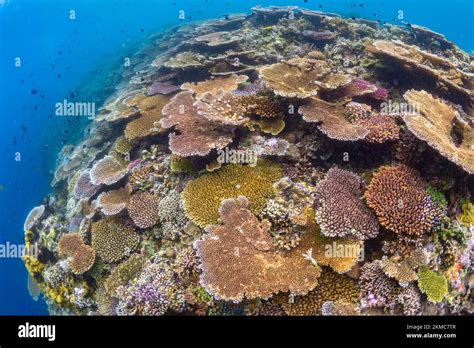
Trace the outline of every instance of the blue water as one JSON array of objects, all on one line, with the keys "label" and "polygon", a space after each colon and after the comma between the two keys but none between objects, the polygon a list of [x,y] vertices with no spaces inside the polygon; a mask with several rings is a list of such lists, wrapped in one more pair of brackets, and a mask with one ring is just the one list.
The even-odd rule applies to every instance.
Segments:
[{"label": "blue water", "polygon": [[[39,204],[49,191],[57,153],[65,143],[70,143],[81,134],[85,121],[81,119],[53,117],[54,104],[66,98],[71,99],[92,101],[99,105],[104,96],[104,85],[111,69],[126,56],[126,51],[155,32],[181,23],[177,13],[184,9],[187,21],[218,17],[226,13],[249,12],[252,6],[291,5],[400,24],[397,17],[401,9],[405,21],[425,26],[441,33],[467,51],[474,51],[474,0],[370,0],[348,1],[343,0],[273,1],[215,0],[0,0],[0,202],[0,243],[22,243],[24,219],[31,208]],[[27,274],[20,259],[0,259],[0,314],[9,315],[48,314],[44,300],[32,301],[27,290]],[[69,16],[71,9],[76,12],[76,20],[71,20]],[[15,58],[21,58],[21,67],[15,67]],[[20,153],[22,161],[15,161],[15,153]]]}]

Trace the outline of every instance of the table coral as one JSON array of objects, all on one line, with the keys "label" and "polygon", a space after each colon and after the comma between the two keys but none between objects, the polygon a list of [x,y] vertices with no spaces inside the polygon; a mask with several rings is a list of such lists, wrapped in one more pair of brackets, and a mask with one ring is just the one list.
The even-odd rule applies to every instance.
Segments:
[{"label": "table coral", "polygon": [[269,232],[269,223],[265,220],[261,222],[248,210],[248,201],[245,197],[241,196],[236,199],[227,199],[223,201],[219,211],[223,225],[211,225],[206,228],[207,234],[202,239],[195,242],[194,246],[201,261],[202,274],[200,278],[201,285],[216,298],[229,301],[240,302],[244,297],[248,299],[259,298],[268,298],[280,291],[289,291],[295,294],[305,294],[316,286],[320,272],[320,268],[305,259],[302,254],[311,244],[311,236],[305,236],[306,241],[302,243],[287,254],[281,254],[273,250],[273,245]]},{"label": "table coral", "polygon": [[427,296],[429,301],[437,303],[441,301],[448,291],[448,287],[446,278],[443,275],[430,270],[427,266],[422,266],[418,271],[418,285],[420,290]]},{"label": "table coral", "polygon": [[242,195],[248,198],[250,210],[255,213],[261,210],[265,204],[265,200],[273,194],[272,184],[279,179],[282,174],[279,165],[265,161],[259,161],[255,167],[233,164],[227,165],[213,172],[204,175],[196,179],[189,181],[182,193],[185,211],[187,216],[194,222],[202,227],[211,224],[215,224],[218,220],[218,211],[222,200],[228,198],[235,198]]}]

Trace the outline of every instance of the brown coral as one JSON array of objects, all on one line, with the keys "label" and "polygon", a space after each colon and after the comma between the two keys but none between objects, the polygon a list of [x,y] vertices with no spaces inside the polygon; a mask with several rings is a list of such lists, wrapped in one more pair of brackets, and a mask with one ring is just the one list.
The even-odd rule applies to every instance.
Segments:
[{"label": "brown coral", "polygon": [[139,101],[136,106],[139,110],[141,115],[140,117],[128,123],[124,131],[125,138],[129,141],[131,141],[149,136],[154,134],[163,133],[164,129],[161,127],[160,120],[162,117],[162,109],[170,99],[168,96],[160,95],[155,95],[146,97]]},{"label": "brown coral", "polygon": [[90,172],[90,182],[94,185],[101,185],[99,184],[111,185],[117,182],[125,176],[128,172],[127,164],[117,161],[113,156],[108,155],[103,158],[95,163]]},{"label": "brown coral", "polygon": [[97,206],[101,208],[103,213],[108,216],[117,214],[127,207],[132,189],[128,183],[125,187],[119,189],[101,193],[97,199]]},{"label": "brown coral", "polygon": [[96,255],[94,249],[88,245],[83,244],[78,247],[75,252],[73,258],[71,262],[71,269],[73,273],[77,275],[82,274],[86,272],[91,269],[95,261]]},{"label": "brown coral", "polygon": [[438,223],[440,215],[439,209],[428,194],[424,191],[424,183],[422,179],[416,171],[403,165],[396,165],[392,166],[383,166],[374,174],[369,186],[365,193],[367,203],[375,212],[381,225],[397,233],[404,233],[412,235],[419,235],[427,232]]},{"label": "brown coral", "polygon": [[361,126],[368,130],[368,133],[364,140],[370,143],[383,143],[387,141],[391,141],[399,139],[399,128],[392,117],[384,114],[376,114],[371,116],[367,119],[357,122],[356,124]]},{"label": "brown coral", "polygon": [[133,228],[126,226],[118,220],[108,219],[102,219],[92,224],[92,247],[100,258],[109,263],[119,261],[131,253],[138,247],[139,241],[139,236]]},{"label": "brown coral", "polygon": [[[449,105],[434,97],[425,91],[408,90],[403,97],[419,112],[416,114],[404,114],[403,118],[409,130],[418,138],[426,142],[443,156],[449,160],[455,163],[472,175],[474,172],[474,128],[466,122],[465,123],[460,120],[459,112]],[[453,124],[459,128],[460,132],[460,140],[459,144],[454,142],[452,136],[454,129]]]},{"label": "brown coral", "polygon": [[369,131],[361,125],[355,124],[351,124],[346,118],[344,114],[344,108],[340,107],[335,104],[329,103],[317,98],[310,98],[307,103],[299,107],[299,113],[303,115],[303,119],[307,122],[318,123],[318,128],[330,138],[343,141],[355,141],[363,139],[368,135]]},{"label": "brown coral", "polygon": [[238,199],[228,199],[223,201],[220,210],[220,218],[223,224],[219,226],[211,225],[206,228],[207,234],[195,242],[194,246],[202,263],[201,268],[203,272],[200,278],[201,285],[216,298],[230,301],[239,302],[245,297],[249,299],[258,298],[268,298],[280,291],[289,291],[295,294],[305,294],[316,286],[321,271],[319,267],[305,259],[302,254],[312,243],[309,234],[305,235],[305,240],[297,247],[287,254],[281,254],[272,250],[273,246],[269,231],[270,225],[267,220],[260,222],[248,209],[248,200],[241,195]]},{"label": "brown coral", "polygon": [[160,200],[157,196],[147,192],[140,192],[132,195],[129,202],[128,209],[129,216],[130,216],[135,224],[136,225],[141,228],[148,228],[154,226],[157,222],[159,217],[159,213],[158,208]]},{"label": "brown coral", "polygon": [[191,155],[205,156],[213,149],[220,149],[229,144],[232,140],[232,135],[231,131],[224,130],[214,123],[199,115],[195,106],[192,92],[187,91],[177,94],[162,110],[164,117],[161,121],[161,125],[165,128],[175,127],[181,134],[173,133],[169,134],[169,142],[170,150],[175,154],[184,157],[193,156]]},{"label": "brown coral", "polygon": [[80,235],[77,233],[64,233],[66,234],[62,234],[58,242],[57,250],[60,257],[71,256],[75,255],[74,254],[80,246],[84,244],[82,239]]},{"label": "brown coral", "polygon": [[316,193],[315,209],[316,219],[324,235],[330,237],[346,237],[361,240],[372,238],[378,235],[379,226],[375,217],[369,209],[364,204],[361,199],[363,195],[361,187],[363,183],[360,177],[349,171],[336,168],[331,168],[327,173],[324,179],[319,183]]},{"label": "brown coral", "polygon": [[88,199],[95,195],[100,189],[100,185],[94,185],[91,181],[90,170],[86,170],[81,172],[74,186],[73,191],[74,197],[77,199]]},{"label": "brown coral", "polygon": [[196,83],[184,83],[181,87],[182,90],[187,91],[191,91],[195,94],[195,98],[199,100],[207,93],[215,94],[220,91],[226,93],[231,92],[237,89],[239,85],[247,81],[248,77],[245,75],[239,75],[234,74],[223,77],[217,77],[213,79],[200,82]]},{"label": "brown coral", "polygon": [[225,93],[221,90],[214,94],[208,93],[204,94],[201,99],[194,104],[197,109],[198,114],[210,121],[223,124],[224,125],[236,126],[244,124],[249,120],[246,105],[244,105],[239,101],[243,98],[229,93]]}]

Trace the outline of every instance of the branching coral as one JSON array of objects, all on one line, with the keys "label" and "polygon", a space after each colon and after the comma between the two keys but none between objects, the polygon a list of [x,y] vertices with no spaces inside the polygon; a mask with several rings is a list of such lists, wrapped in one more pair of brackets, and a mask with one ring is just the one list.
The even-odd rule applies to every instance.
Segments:
[{"label": "branching coral", "polygon": [[175,127],[181,134],[173,133],[169,135],[169,143],[170,149],[174,154],[185,157],[194,155],[203,156],[207,155],[212,149],[220,149],[224,147],[232,141],[232,136],[230,131],[224,130],[214,123],[199,115],[195,106],[192,92],[181,92],[172,98],[170,102],[162,110],[164,117],[161,121],[161,125],[165,128]]},{"label": "branching coral", "polygon": [[216,298],[230,301],[239,302],[245,297],[249,299],[258,298],[267,298],[280,291],[289,291],[295,294],[305,294],[316,286],[321,271],[319,267],[305,259],[302,254],[311,243],[311,236],[306,236],[307,241],[303,242],[289,253],[284,255],[272,250],[273,245],[269,233],[270,223],[265,220],[261,222],[248,210],[248,201],[244,196],[238,198],[224,200],[220,208],[220,219],[224,225],[217,226],[211,225],[206,228],[207,234],[200,240],[196,241],[194,245],[202,263],[201,268],[203,272],[200,278],[201,285]]},{"label": "branching coral", "polygon": [[428,194],[424,191],[424,184],[423,180],[416,171],[403,165],[395,165],[393,166],[383,166],[375,173],[365,193],[367,203],[375,212],[381,225],[397,233],[403,233],[411,235],[420,235],[427,232],[438,223],[441,214],[439,209]]},{"label": "branching coral", "polygon": [[119,220],[107,219],[102,219],[92,224],[92,247],[100,258],[109,263],[121,260],[135,250],[138,246],[139,240],[139,236],[132,227],[128,227],[124,225]]},{"label": "branching coral", "polygon": [[368,130],[368,133],[364,140],[370,143],[383,143],[387,141],[396,140],[399,138],[399,128],[392,117],[384,114],[375,114],[366,119],[356,123],[358,125]]},{"label": "branching coral", "polygon": [[381,307],[390,305],[394,301],[397,294],[397,282],[384,274],[380,260],[377,260],[365,263],[361,268],[361,274],[359,279],[359,283],[361,291],[360,295],[362,307]]},{"label": "branching coral", "polygon": [[200,226],[204,227],[209,224],[215,224],[218,220],[218,210],[223,199],[230,198],[235,198],[242,195],[248,198],[250,210],[255,213],[261,210],[265,204],[265,200],[273,193],[272,185],[281,175],[281,171],[279,166],[270,162],[264,161],[259,161],[257,165],[254,167],[235,164],[227,165],[213,172],[204,175],[194,180],[189,181],[182,193],[185,211],[187,216],[194,222]]},{"label": "branching coral", "polygon": [[336,168],[332,168],[327,173],[324,179],[319,183],[316,193],[315,209],[316,219],[321,229],[322,234],[329,237],[347,237],[360,240],[368,239],[377,236],[379,228],[376,218],[365,206],[361,199],[363,194],[361,188],[363,183],[360,177],[353,173],[348,171]]},{"label": "branching coral", "polygon": [[131,196],[128,206],[128,211],[129,215],[132,219],[136,226],[143,228],[148,228],[154,226],[158,222],[159,214],[158,208],[160,200],[156,195],[146,192],[139,192],[141,193],[136,193]]},{"label": "branching coral", "polygon": [[117,182],[125,176],[128,172],[127,165],[116,160],[112,156],[108,155],[103,158],[95,163],[90,172],[90,180],[93,185],[101,185],[99,184],[111,185]]},{"label": "branching coral", "polygon": [[[459,113],[456,109],[440,100],[435,98],[430,94],[425,91],[408,90],[403,97],[419,112],[415,114],[404,114],[403,118],[409,130],[418,138],[426,142],[443,156],[449,160],[455,163],[472,175],[474,172],[474,127],[465,121],[460,120]],[[454,124],[459,128],[460,138],[457,143],[453,141],[452,135],[455,130]]]},{"label": "branching coral", "polygon": [[448,286],[446,278],[443,275],[430,270],[427,266],[422,266],[418,271],[418,285],[421,292],[425,293],[429,301],[437,303],[441,301],[448,291]]}]

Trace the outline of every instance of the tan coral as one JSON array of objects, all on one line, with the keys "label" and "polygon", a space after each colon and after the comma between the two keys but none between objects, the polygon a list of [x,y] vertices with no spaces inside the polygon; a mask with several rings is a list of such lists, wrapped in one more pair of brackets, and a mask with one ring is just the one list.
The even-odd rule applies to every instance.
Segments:
[{"label": "tan coral", "polygon": [[315,70],[306,71],[298,67],[289,65],[284,63],[278,63],[264,66],[259,69],[259,76],[262,80],[267,88],[271,90],[276,94],[285,97],[290,97],[305,98],[317,95],[320,88],[316,82],[324,75],[322,71],[317,69]]},{"label": "tan coral", "polygon": [[363,139],[369,134],[368,130],[362,126],[357,124],[351,124],[344,114],[344,108],[335,104],[329,103],[317,98],[310,98],[304,105],[300,106],[298,112],[303,115],[303,119],[307,122],[318,123],[318,128],[330,138],[343,141],[355,141]]},{"label": "tan coral", "polygon": [[411,46],[399,41],[390,41],[378,40],[366,45],[368,51],[378,56],[391,59],[399,62],[404,69],[410,69],[435,78],[439,83],[444,85],[451,90],[462,94],[466,96],[472,101],[474,95],[474,91],[472,75],[470,75],[457,68],[452,62],[444,58],[422,50],[415,46]]},{"label": "tan coral", "polygon": [[97,206],[101,208],[103,213],[108,216],[118,214],[128,206],[132,189],[128,183],[125,187],[119,189],[101,193],[97,199]]},{"label": "tan coral", "polygon": [[96,257],[95,252],[91,246],[83,244],[84,245],[79,246],[74,254],[73,258],[71,262],[71,269],[73,274],[79,275],[84,273],[91,269],[95,261]]},{"label": "tan coral", "polygon": [[101,185],[99,184],[111,185],[117,182],[125,176],[128,172],[127,164],[116,160],[113,156],[108,155],[103,158],[95,163],[90,172],[90,182],[94,185]]},{"label": "tan coral", "polygon": [[64,233],[66,234],[62,234],[58,242],[57,250],[60,257],[71,256],[73,256],[76,251],[80,246],[84,244],[82,239],[80,235],[77,233]]},{"label": "tan coral", "polygon": [[453,122],[456,122],[457,112],[453,107],[434,97],[426,91],[409,90],[404,94],[404,98],[419,112],[415,114],[411,113],[404,114],[403,118],[409,130],[418,138],[426,142],[443,156],[461,167],[470,174],[474,174],[474,128],[468,124],[459,124],[462,130],[462,142],[459,144],[455,144],[452,139],[451,135],[453,128]]},{"label": "tan coral", "polygon": [[220,218],[224,225],[211,225],[206,228],[208,233],[193,244],[202,263],[201,268],[203,272],[200,278],[201,285],[216,298],[229,301],[239,302],[244,299],[267,298],[280,291],[289,291],[294,294],[305,294],[316,286],[321,270],[318,266],[306,259],[303,255],[313,244],[311,236],[307,233],[303,238],[300,245],[287,254],[282,254],[273,250],[272,240],[269,233],[270,223],[266,220],[260,222],[248,209],[248,201],[245,197],[241,196],[236,199],[228,199],[223,201],[220,210]]},{"label": "tan coral", "polygon": [[196,83],[184,83],[181,87],[182,90],[187,91],[191,91],[195,94],[195,98],[198,100],[202,98],[206,93],[216,94],[218,91],[222,90],[224,93],[231,92],[237,89],[239,85],[247,81],[248,77],[245,75],[239,75],[234,74],[224,77],[216,77],[216,78]]}]

